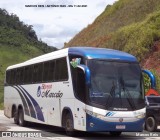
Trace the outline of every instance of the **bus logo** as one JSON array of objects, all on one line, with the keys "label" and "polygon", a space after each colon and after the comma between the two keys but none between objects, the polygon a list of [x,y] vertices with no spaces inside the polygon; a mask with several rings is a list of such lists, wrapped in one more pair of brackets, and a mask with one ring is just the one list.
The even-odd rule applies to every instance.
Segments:
[{"label": "bus logo", "polygon": [[62,98],[63,94],[60,90],[58,92],[54,92],[50,91],[52,90],[52,84],[43,84],[40,86],[38,86],[37,91],[37,97],[48,98]]},{"label": "bus logo", "polygon": [[113,116],[117,113],[113,112],[109,112],[104,116],[110,117],[108,116]]},{"label": "bus logo", "polygon": [[123,122],[123,118],[119,118],[119,122]]}]

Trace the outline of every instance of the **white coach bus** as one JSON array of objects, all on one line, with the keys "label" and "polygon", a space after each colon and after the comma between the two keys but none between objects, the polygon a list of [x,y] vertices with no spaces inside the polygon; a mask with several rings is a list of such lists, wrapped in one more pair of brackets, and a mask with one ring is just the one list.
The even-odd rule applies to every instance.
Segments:
[{"label": "white coach bus", "polygon": [[10,118],[14,118],[15,123],[25,127],[26,122],[33,122],[57,126],[64,127],[68,135],[73,135],[75,130],[95,132],[104,131],[109,132],[113,135],[120,135],[121,132],[128,131],[132,132],[137,131],[142,131],[143,129],[145,113],[145,107],[143,83],[142,72],[136,58],[129,54],[117,50],[97,48],[87,47],[75,47],[64,49],[40,56],[19,64],[7,67],[6,74],[4,92],[4,115]]}]

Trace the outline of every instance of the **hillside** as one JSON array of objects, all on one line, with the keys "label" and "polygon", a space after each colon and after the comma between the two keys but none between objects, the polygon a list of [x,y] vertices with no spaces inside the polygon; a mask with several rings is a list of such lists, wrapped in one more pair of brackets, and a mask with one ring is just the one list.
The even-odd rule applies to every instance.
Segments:
[{"label": "hillside", "polygon": [[[144,57],[143,55],[149,52],[154,41],[156,41],[159,39],[159,35],[160,13],[160,1],[158,0],[120,0],[116,2],[111,6],[107,6],[103,13],[99,16],[96,19],[93,23],[84,29],[80,32],[72,39],[67,43],[65,47],[76,46],[90,46],[101,47],[112,48],[125,51],[133,54],[137,56],[140,60]],[[132,50],[136,50],[135,52]],[[138,47],[138,52],[137,50]]]},{"label": "hillside", "polygon": [[0,9],[0,108],[4,107],[3,106],[3,84],[5,71],[8,66],[11,65],[18,63],[42,54],[57,50],[55,47],[48,46],[47,44],[41,41],[39,41],[35,32],[32,27],[32,25],[26,25],[25,23],[21,22],[17,16],[13,14],[9,14],[6,10],[2,9]]},{"label": "hillside", "polygon": [[[78,46],[89,46],[109,48],[115,49],[131,53],[137,57],[141,64],[143,68],[149,69],[155,72],[159,80],[160,73],[158,65],[160,60],[160,53],[159,49],[155,50],[155,44],[160,44],[160,0],[119,0],[112,5],[108,5],[102,14],[97,17],[93,23],[89,25],[81,31],[72,39],[67,43],[65,43],[65,47]],[[150,63],[149,65],[145,63]],[[160,82],[159,87],[160,89]]]}]

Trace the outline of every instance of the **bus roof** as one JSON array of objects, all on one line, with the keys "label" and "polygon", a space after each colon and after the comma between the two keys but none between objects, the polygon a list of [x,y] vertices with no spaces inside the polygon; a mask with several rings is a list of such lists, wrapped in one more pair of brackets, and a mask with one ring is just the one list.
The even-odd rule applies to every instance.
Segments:
[{"label": "bus roof", "polygon": [[67,56],[69,54],[73,54],[82,56],[88,59],[107,59],[129,61],[133,62],[137,62],[137,60],[134,56],[124,52],[116,50],[103,48],[85,47],[70,47],[72,48],[68,48],[60,50],[46,54],[33,58],[22,63],[10,66],[6,69],[10,69],[18,67],[24,66],[41,62],[45,61],[62,57]]},{"label": "bus roof", "polygon": [[86,47],[71,47],[73,48],[69,48],[69,52],[67,53],[71,54],[75,54],[80,55],[89,59],[112,59],[127,61],[135,62],[137,61],[136,57],[135,57],[132,55],[121,51],[110,49],[102,48]]}]

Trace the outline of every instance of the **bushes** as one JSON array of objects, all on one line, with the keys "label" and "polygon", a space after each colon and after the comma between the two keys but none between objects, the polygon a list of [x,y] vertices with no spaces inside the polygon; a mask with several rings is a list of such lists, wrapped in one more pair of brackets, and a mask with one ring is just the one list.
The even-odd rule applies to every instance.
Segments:
[{"label": "bushes", "polygon": [[[127,39],[127,37],[125,41],[124,38],[120,35],[124,36],[121,33],[123,29],[121,28],[125,27],[129,28],[128,30],[135,27],[137,29],[136,25],[145,20],[149,17],[149,14],[160,10],[160,0],[118,0],[120,1],[116,1],[113,5],[109,6],[107,6],[104,12],[96,18],[96,19],[93,23],[83,30],[78,34],[68,43],[64,46],[76,46],[80,44],[80,45],[93,46],[97,46],[95,42],[101,38],[105,36],[110,36],[110,34],[114,34],[115,35],[120,29],[119,34],[117,39],[124,44]],[[107,46],[105,45],[108,40],[103,40],[98,46],[105,47],[105,46],[111,48],[115,47],[114,43],[117,43],[115,42],[110,42],[109,40],[109,45]],[[129,42],[134,45],[134,39],[133,42]],[[139,34],[136,39],[140,37]],[[132,25],[132,27],[129,26]],[[139,42],[138,45],[140,45]],[[117,47],[120,48],[122,47]]]},{"label": "bushes", "polygon": [[111,34],[111,39],[104,44],[103,46],[107,48],[112,48],[124,51],[132,54],[137,57],[140,62],[152,49],[152,46],[154,42],[160,39],[160,11],[158,12],[156,12],[148,16],[148,18],[142,22],[135,23],[131,25],[121,28],[117,31]]},{"label": "bushes", "polygon": [[154,75],[156,78],[156,89],[158,92],[159,94],[160,92],[160,76],[153,68],[151,71]]}]

